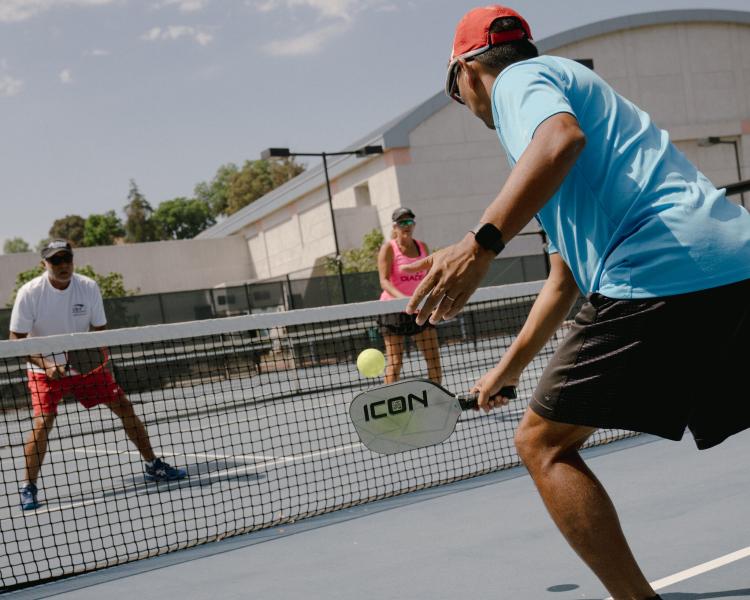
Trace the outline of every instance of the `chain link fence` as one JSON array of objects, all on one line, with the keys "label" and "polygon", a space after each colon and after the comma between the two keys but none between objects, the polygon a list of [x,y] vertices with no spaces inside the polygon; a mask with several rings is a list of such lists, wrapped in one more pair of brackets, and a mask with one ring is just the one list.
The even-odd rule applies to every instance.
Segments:
[{"label": "chain link fence", "polygon": [[[255,313],[318,307],[343,303],[342,282],[345,289],[346,303],[353,303],[379,299],[381,291],[377,272],[343,274],[341,278],[336,275],[295,279],[288,277],[270,281],[250,283],[233,286],[166,293],[139,295],[104,299],[109,328],[121,328],[207,319]],[[489,272],[482,285],[489,286],[544,279],[547,273],[544,255],[500,259],[493,261]],[[0,331],[9,332],[11,309],[0,309]]]}]

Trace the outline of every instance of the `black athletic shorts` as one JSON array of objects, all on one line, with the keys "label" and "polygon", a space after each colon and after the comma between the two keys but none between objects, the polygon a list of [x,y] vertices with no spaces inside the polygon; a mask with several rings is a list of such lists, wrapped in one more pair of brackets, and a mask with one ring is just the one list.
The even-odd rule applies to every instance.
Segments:
[{"label": "black athletic shorts", "polygon": [[649,433],[673,440],[680,440],[687,426],[692,433],[698,448],[705,449],[750,426],[750,399],[748,370],[750,351],[750,279],[738,283],[688,294],[640,300],[615,300],[594,293],[576,315],[574,324],[543,373],[529,406],[538,414],[553,421],[600,428],[623,429]]},{"label": "black athletic shorts", "polygon": [[409,336],[418,334],[432,326],[427,320],[423,325],[416,324],[416,315],[400,312],[390,314],[382,315],[378,317],[379,328],[382,335],[392,335]]}]

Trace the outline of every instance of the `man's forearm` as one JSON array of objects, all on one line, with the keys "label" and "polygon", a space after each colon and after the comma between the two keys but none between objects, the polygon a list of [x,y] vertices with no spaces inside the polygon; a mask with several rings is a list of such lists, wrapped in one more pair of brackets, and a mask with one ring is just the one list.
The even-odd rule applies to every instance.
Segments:
[{"label": "man's forearm", "polygon": [[41,355],[30,355],[28,358],[29,362],[41,368],[46,370],[48,368],[55,366],[55,365],[52,361],[48,361],[44,359]]},{"label": "man's forearm", "polygon": [[[40,355],[29,355],[27,358],[28,362],[46,371],[49,369],[58,367],[62,367],[65,365],[57,365],[54,360],[47,359]],[[11,330],[9,338],[11,340],[20,340],[28,338],[28,333],[20,333],[12,331]]]},{"label": "man's forearm", "polygon": [[[45,370],[49,365],[45,364],[44,358],[40,355],[31,355],[27,357],[27,361]],[[10,330],[9,340],[19,340],[26,339],[29,335],[26,333],[20,333]]]}]

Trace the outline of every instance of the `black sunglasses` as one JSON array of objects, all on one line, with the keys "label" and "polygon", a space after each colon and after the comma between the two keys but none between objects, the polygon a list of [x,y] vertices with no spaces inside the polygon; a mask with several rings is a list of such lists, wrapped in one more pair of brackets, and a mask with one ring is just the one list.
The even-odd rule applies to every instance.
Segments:
[{"label": "black sunglasses", "polygon": [[56,254],[46,259],[46,261],[55,266],[58,266],[64,263],[71,263],[73,260],[73,254],[69,253],[63,253],[61,254]]},{"label": "black sunglasses", "polygon": [[[457,58],[449,65],[446,87],[446,92],[449,97],[460,104],[466,104],[461,97],[457,81],[461,66]],[[468,62],[471,58],[464,59]]]}]

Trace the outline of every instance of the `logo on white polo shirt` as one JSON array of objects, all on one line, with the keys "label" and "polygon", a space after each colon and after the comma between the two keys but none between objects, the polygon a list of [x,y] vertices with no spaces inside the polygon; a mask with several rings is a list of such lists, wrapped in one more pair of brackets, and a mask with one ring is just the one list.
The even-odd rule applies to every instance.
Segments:
[{"label": "logo on white polo shirt", "polygon": [[72,315],[75,316],[83,316],[87,314],[87,309],[85,304],[79,303],[75,303],[72,307]]}]

